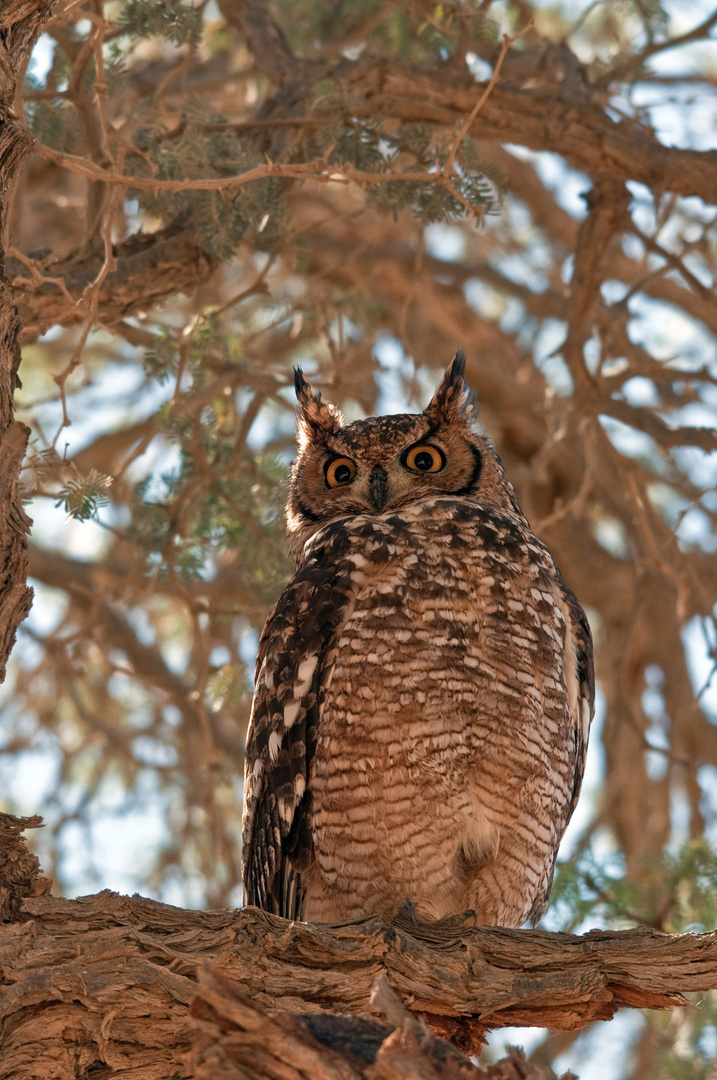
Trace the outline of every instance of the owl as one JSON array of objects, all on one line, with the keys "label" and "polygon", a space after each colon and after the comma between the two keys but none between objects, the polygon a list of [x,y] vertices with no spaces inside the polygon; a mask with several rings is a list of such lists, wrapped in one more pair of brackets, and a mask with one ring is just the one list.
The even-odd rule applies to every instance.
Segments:
[{"label": "owl", "polygon": [[544,545],[534,535],[491,443],[476,430],[464,375],[465,357],[458,351],[424,413],[382,416],[343,425],[342,415],[295,370],[299,443],[287,507],[287,536],[297,570],[267,621],[261,638],[246,753],[243,853],[244,901],[290,919],[333,922],[379,913],[390,919],[407,900],[421,922],[474,910],[478,924],[515,927],[540,918],[547,905],[557,850],[579,795],[594,701],[592,642],[587,618]]}]

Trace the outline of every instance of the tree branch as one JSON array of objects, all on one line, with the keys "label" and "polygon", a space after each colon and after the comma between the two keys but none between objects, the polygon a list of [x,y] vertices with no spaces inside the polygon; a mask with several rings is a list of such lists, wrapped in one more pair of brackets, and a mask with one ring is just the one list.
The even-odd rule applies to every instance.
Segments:
[{"label": "tree branch", "polygon": [[477,1051],[487,1030],[515,1024],[570,1029],[613,1016],[619,1007],[660,1008],[686,1004],[683,994],[717,987],[717,934],[665,935],[642,929],[615,932],[594,931],[583,936],[497,928],[477,929],[464,917],[429,925],[417,924],[402,912],[390,926],[377,916],[339,925],[293,923],[251,907],[238,911],[186,911],[137,897],[125,897],[107,891],[73,901],[48,896],[25,899],[16,925],[0,928],[0,964],[9,983],[1,1004],[6,1043],[0,1046],[0,1059],[9,1066],[31,1041],[48,1054],[58,1031],[87,1065],[115,1060],[136,1042],[135,1053],[162,1063],[165,1072],[191,1045],[189,1005],[196,998],[198,971],[208,962],[237,983],[242,995],[275,1012],[380,1016],[372,997],[376,979],[383,973],[406,1007],[423,1015],[432,1028],[466,1050]]},{"label": "tree branch", "polygon": [[[368,1019],[332,1015],[270,1016],[264,1008],[241,993],[236,984],[208,965],[199,971],[199,990],[190,1011],[195,1027],[192,1061],[194,1080],[246,1080],[250,1068],[252,1077],[280,1077],[284,1080],[399,1080],[547,1080],[553,1080],[555,1073],[529,1065],[522,1051],[510,1047],[510,1056],[484,1069],[471,1063],[448,1043],[434,1037],[425,1024],[402,1006],[384,975],[376,979],[371,1003],[386,1016],[387,1024]],[[565,1074],[562,1080],[575,1080],[573,1074]]]},{"label": "tree branch", "polygon": [[[166,298],[179,292],[189,292],[207,280],[218,265],[218,259],[200,246],[193,229],[175,223],[153,233],[132,235],[113,250],[114,267],[101,284],[97,299],[99,318],[108,327],[140,310],[147,311]],[[89,250],[84,253],[75,252],[59,262],[47,263],[39,261],[8,259],[8,273],[12,273],[16,298],[25,327],[23,340],[33,340],[53,324],[71,325],[87,319],[86,291],[96,279],[103,262],[102,252]]]},{"label": "tree branch", "polygon": [[27,426],[14,420],[14,391],[20,383],[17,373],[20,361],[20,322],[5,275],[3,243],[8,213],[8,192],[22,162],[32,147],[32,140],[24,126],[13,114],[16,87],[43,22],[49,16],[50,2],[31,4],[9,0],[0,15],[0,683],[4,680],[7,660],[14,643],[17,629],[29,612],[33,593],[26,585],[28,571],[27,536],[31,522],[22,507],[18,491],[18,479],[29,434]]},{"label": "tree branch", "polygon": [[[470,133],[475,139],[515,143],[537,151],[551,151],[559,154],[571,167],[594,177],[607,173],[617,181],[636,181],[657,189],[684,195],[698,195],[709,203],[717,201],[717,151],[700,152],[663,146],[640,122],[628,120],[614,121],[600,108],[588,104],[563,101],[557,97],[497,85],[471,125]],[[450,126],[459,122],[474,106],[476,83],[457,86],[393,65],[375,63],[358,65],[346,77],[347,88],[358,98],[351,112],[359,118],[380,115],[406,122],[431,123]]]},{"label": "tree branch", "polygon": [[235,27],[243,36],[257,66],[268,79],[275,83],[282,84],[297,78],[307,65],[296,57],[291,50],[282,30],[272,17],[266,4],[261,0],[242,0],[241,4],[233,0],[219,0],[220,11],[229,25]]},{"label": "tree branch", "polygon": [[604,279],[610,272],[610,264],[615,238],[620,236],[628,219],[628,205],[630,197],[625,185],[604,175],[598,180],[588,196],[589,212],[578,231],[567,318],[568,332],[562,351],[578,392],[590,396],[592,380],[584,361],[583,349],[592,332],[600,299],[600,288]]}]

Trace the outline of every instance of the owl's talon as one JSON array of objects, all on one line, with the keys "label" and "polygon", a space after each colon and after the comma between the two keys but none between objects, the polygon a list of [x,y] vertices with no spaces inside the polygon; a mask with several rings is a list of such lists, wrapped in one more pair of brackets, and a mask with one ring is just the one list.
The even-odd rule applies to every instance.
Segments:
[{"label": "owl's talon", "polygon": [[410,898],[405,898],[399,909],[398,908],[397,916],[402,915],[413,923],[417,925],[420,921],[417,916],[416,910],[416,906]]}]

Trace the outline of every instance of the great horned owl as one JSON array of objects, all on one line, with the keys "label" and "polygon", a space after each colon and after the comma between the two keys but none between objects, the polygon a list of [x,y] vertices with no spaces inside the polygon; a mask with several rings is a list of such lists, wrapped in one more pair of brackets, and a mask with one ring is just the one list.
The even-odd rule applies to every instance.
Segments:
[{"label": "great horned owl", "polygon": [[480,923],[514,926],[539,919],[547,905],[558,846],[579,795],[594,699],[592,644],[586,616],[543,544],[533,534],[490,442],[476,432],[464,376],[465,358],[459,351],[423,414],[375,417],[343,426],[341,414],[295,371],[299,414],[299,453],[293,468],[287,511],[288,538],[297,569],[267,622],[260,643],[246,757],[243,857],[244,901],[292,919],[335,921],[377,912],[391,918],[406,899],[413,903],[417,918],[430,921],[473,908]]}]

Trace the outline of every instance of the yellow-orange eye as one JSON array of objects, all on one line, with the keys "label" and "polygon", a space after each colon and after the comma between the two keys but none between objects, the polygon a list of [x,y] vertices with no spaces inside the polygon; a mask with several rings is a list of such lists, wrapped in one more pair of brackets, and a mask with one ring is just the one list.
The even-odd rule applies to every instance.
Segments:
[{"label": "yellow-orange eye", "polygon": [[329,488],[333,488],[347,484],[351,482],[356,474],[357,468],[356,464],[350,459],[346,457],[336,457],[328,462],[325,468],[325,473],[326,483]]},{"label": "yellow-orange eye", "polygon": [[434,473],[440,471],[445,466],[445,456],[438,448],[430,444],[418,444],[406,451],[401,460],[404,466],[414,471],[426,473]]}]

